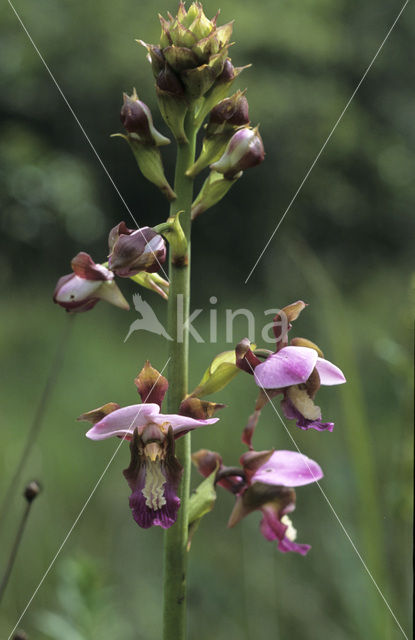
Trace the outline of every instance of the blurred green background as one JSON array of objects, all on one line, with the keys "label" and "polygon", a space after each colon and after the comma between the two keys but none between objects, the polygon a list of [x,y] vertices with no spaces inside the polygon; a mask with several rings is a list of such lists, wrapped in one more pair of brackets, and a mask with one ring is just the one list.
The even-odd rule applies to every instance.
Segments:
[{"label": "blurred green background", "polygon": [[[240,76],[237,88],[247,87],[252,123],[260,123],[267,154],[265,164],[247,173],[220,204],[196,221],[193,246],[193,307],[210,308],[209,297],[218,297],[218,344],[191,345],[191,381],[196,384],[213,356],[225,348],[224,309],[251,308],[262,327],[264,310],[304,298],[310,305],[297,322],[292,334],[310,337],[344,370],[349,384],[319,393],[324,418],[336,421],[334,433],[302,432],[289,422],[288,428],[302,451],[319,462],[325,471],[322,487],[407,635],[411,636],[412,434],[412,362],[414,281],[411,275],[414,231],[415,171],[413,68],[408,62],[415,30],[415,8],[410,3],[248,284],[246,277],[401,7],[399,1],[355,3],[337,0],[284,0],[247,3],[209,0],[203,4],[211,17],[220,5],[222,23],[236,18],[232,59],[236,65],[254,64]],[[0,475],[2,496],[17,462],[67,317],[50,299],[55,284],[79,249],[88,251],[98,260],[105,259],[107,230],[128,215],[7,2],[1,8],[0,72],[3,88],[0,98],[1,313],[1,422]],[[279,552],[259,534],[257,513],[230,531],[225,528],[233,497],[220,492],[215,510],[205,518],[192,544],[189,581],[189,638],[198,640],[267,637],[283,640],[399,638],[403,636],[322,494],[313,485],[299,489],[293,520],[300,540],[314,547],[306,558]],[[137,312],[124,313],[101,302],[93,312],[77,317],[45,421],[8,515],[0,524],[1,564],[3,568],[24,503],[20,495],[25,481],[37,477],[45,489],[35,506],[0,613],[0,637],[6,639],[118,444],[112,441],[90,443],[75,416],[111,400],[128,405],[137,399],[133,379],[147,357],[159,369],[166,363],[166,343],[156,336],[137,332],[124,344],[123,339]],[[125,445],[114,460],[21,624],[31,638],[59,640],[159,639],[161,625],[162,531],[140,531],[127,509],[129,491],[121,472],[130,459]],[[119,130],[120,93],[136,87],[140,97],[156,111],[152,73],[135,38],[156,43],[160,34],[156,12],[176,11],[174,2],[64,2],[16,0],[15,6],[140,225],[155,225],[168,215],[162,196],[139,175],[128,146],[108,135]],[[243,449],[239,436],[257,396],[250,377],[241,374],[216,399],[227,404],[218,425],[195,433],[192,446],[220,450],[226,462],[235,465]],[[292,443],[271,408],[267,406],[255,437],[255,448],[292,448]],[[162,320],[166,304],[153,293],[140,290]],[[174,166],[174,147],[164,149],[166,171],[170,177]],[[208,339],[207,312],[194,325]],[[235,322],[235,342],[247,333],[245,321]],[[122,281],[120,285],[130,301],[135,285]],[[167,134],[160,116],[155,123]]]}]

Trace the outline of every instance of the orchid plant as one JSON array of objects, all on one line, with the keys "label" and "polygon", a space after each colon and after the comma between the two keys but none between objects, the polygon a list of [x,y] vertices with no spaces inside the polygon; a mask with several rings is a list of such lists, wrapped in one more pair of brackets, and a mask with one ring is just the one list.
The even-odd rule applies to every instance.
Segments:
[{"label": "orchid plant", "polygon": [[[156,129],[151,111],[134,90],[130,96],[125,93],[120,118],[126,132],[119,134],[128,143],[143,175],[158,187],[171,204],[167,219],[154,227],[129,229],[123,220],[109,232],[109,261],[97,265],[88,254],[81,252],[71,261],[73,272],[58,280],[53,300],[71,314],[91,310],[101,299],[128,310],[128,304],[115,282],[115,277],[128,278],[168,299],[169,358],[167,379],[147,361],[135,381],[142,403],[121,407],[112,401],[79,417],[93,424],[86,435],[94,441],[117,436],[129,442],[131,463],[123,473],[131,490],[130,506],[135,523],[144,528],[159,526],[165,529],[164,640],[184,640],[186,632],[186,566],[190,542],[202,517],[214,507],[217,484],[234,494],[236,501],[227,526],[232,527],[255,509],[262,513],[261,534],[268,540],[276,540],[279,551],[306,554],[311,546],[297,543],[295,530],[288,515],[295,509],[295,488],[319,481],[324,474],[318,464],[299,452],[280,450],[255,451],[252,440],[263,407],[279,394],[284,415],[302,429],[333,430],[333,422],[323,422],[320,408],[313,403],[320,385],[335,385],[346,381],[340,369],[325,358],[319,347],[307,339],[295,337],[288,344],[288,332],[306,305],[302,300],[285,306],[274,319],[275,351],[258,348],[245,338],[232,350],[215,356],[196,389],[188,393],[188,331],[186,327],[190,302],[190,241],[192,221],[219,202],[248,169],[260,164],[266,156],[258,127],[251,127],[246,92],[238,90],[228,98],[232,85],[244,68],[234,66],[228,53],[234,23],[218,26],[218,15],[208,20],[200,3],[195,2],[187,9],[181,1],[176,16],[160,17],[162,30],[158,45],[143,43],[152,70],[160,113],[177,144],[177,160],[173,187],[165,176],[160,149],[171,141]],[[252,375],[252,391],[260,389],[253,413],[242,431],[242,441],[247,448],[237,468],[224,466],[220,454],[203,449],[191,455],[191,430],[212,426],[220,419],[212,416],[225,405],[202,399],[223,389],[242,371]],[[190,496],[191,459],[204,479]],[[209,171],[197,197],[193,195],[194,178],[205,169]],[[178,338],[178,298],[182,300],[184,335]],[[203,136],[200,155],[195,159],[196,139],[200,130]],[[169,254],[169,273],[167,279],[163,266]],[[168,390],[166,414],[160,408]]]}]

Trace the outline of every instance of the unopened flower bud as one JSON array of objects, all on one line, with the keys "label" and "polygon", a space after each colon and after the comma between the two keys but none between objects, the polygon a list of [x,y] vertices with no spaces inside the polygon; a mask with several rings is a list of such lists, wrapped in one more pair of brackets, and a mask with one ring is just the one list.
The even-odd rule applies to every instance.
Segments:
[{"label": "unopened flower bud", "polygon": [[192,462],[194,463],[198,470],[204,477],[208,477],[214,470],[222,467],[222,458],[219,453],[209,450],[205,449],[201,449],[191,455]]},{"label": "unopened flower bud", "polygon": [[206,131],[208,135],[216,133],[218,129],[221,125],[231,125],[234,127],[244,126],[249,124],[249,107],[247,99],[243,92],[237,91],[234,95],[221,101],[212,109]]},{"label": "unopened flower bud", "polygon": [[147,49],[148,52],[146,56],[152,67],[154,77],[157,78],[160,72],[165,66],[165,59],[161,50],[158,46],[146,43],[142,40],[138,39],[137,42]]},{"label": "unopened flower bud", "polygon": [[156,90],[159,108],[162,116],[165,122],[172,132],[176,140],[181,143],[187,143],[188,141],[184,129],[184,121],[189,106],[186,98],[183,84],[179,78],[170,67],[166,63],[165,67],[159,74],[156,81]]},{"label": "unopened flower bud", "polygon": [[200,126],[207,115],[218,103],[227,97],[230,89],[234,81],[242,71],[250,66],[250,65],[235,68],[231,62],[230,58],[226,58],[222,71],[216,79],[213,85],[210,89],[204,96],[204,100],[196,114],[195,122],[198,128]]},{"label": "unopened flower bud", "polygon": [[39,494],[41,490],[41,489],[40,485],[35,481],[31,481],[26,487],[24,492],[24,496],[28,503],[31,503]]},{"label": "unopened flower bud", "polygon": [[238,130],[231,139],[222,157],[216,162],[210,165],[212,169],[223,174],[227,178],[231,179],[244,170],[255,166],[259,164],[264,160],[265,154],[262,140],[257,128],[253,129],[247,127]]},{"label": "unopened flower bud", "polygon": [[232,63],[230,58],[227,58],[224,64],[223,70],[217,79],[217,83],[226,84],[234,80],[237,74],[235,68]]},{"label": "unopened flower bud", "polygon": [[108,269],[100,264],[96,264],[88,254],[84,252],[79,252],[71,262],[73,273],[60,278],[56,286],[53,298],[54,302],[65,308],[69,312],[83,312],[92,309],[101,298],[121,308],[128,310],[129,306],[121,292],[114,281],[114,274]]},{"label": "unopened flower bud", "polygon": [[128,229],[124,222],[122,222],[112,229],[109,235],[109,243],[110,253],[108,262],[109,268],[121,277],[130,277],[142,271],[155,272],[159,270],[166,257],[166,245],[163,238],[149,227],[145,227],[135,230]]},{"label": "unopened flower bud", "polygon": [[248,103],[244,94],[240,90],[232,96],[223,100],[212,109],[203,142],[202,151],[194,164],[190,167],[186,173],[190,177],[194,177],[207,166],[219,160],[225,151],[227,146],[238,127],[249,124]]},{"label": "unopened flower bud", "polygon": [[126,131],[140,142],[154,146],[162,146],[170,143],[170,140],[157,131],[154,125],[150,109],[145,103],[139,100],[134,89],[133,95],[128,97],[127,93],[123,95],[124,101],[121,111],[121,121]]}]

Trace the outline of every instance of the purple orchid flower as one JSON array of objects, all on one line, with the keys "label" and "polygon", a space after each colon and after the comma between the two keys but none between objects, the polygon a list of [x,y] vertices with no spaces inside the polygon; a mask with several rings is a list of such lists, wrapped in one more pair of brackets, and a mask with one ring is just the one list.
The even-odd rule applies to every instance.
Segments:
[{"label": "purple orchid flower", "polygon": [[298,427],[304,430],[311,429],[333,431],[334,423],[321,421],[321,409],[313,403],[313,399],[320,385],[335,385],[347,382],[341,370],[335,365],[319,356],[317,351],[313,348],[302,346],[294,346],[290,345],[282,348],[268,357],[264,362],[256,366],[254,373],[255,382],[261,389],[281,391],[284,395],[281,405],[286,417],[290,419],[296,419]]},{"label": "purple orchid flower", "polygon": [[160,413],[161,404],[168,387],[168,381],[147,363],[135,381],[143,403],[120,408],[117,403],[109,403],[97,409],[81,415],[78,419],[92,422],[93,426],[85,435],[92,440],[100,440],[116,436],[130,441],[131,463],[123,473],[132,491],[129,502],[134,519],[140,527],[148,528],[154,525],[167,529],[176,521],[180,500],[176,494],[183,470],[174,453],[176,439],[199,427],[216,423],[219,418],[197,419],[177,414],[166,414]]},{"label": "purple orchid flower", "polygon": [[316,482],[324,476],[319,464],[302,454],[290,451],[249,451],[240,457],[241,469],[223,466],[221,455],[215,452],[202,450],[191,456],[201,474],[206,477],[217,468],[217,483],[236,495],[236,502],[227,526],[233,527],[244,517],[253,511],[259,510],[262,514],[260,529],[263,536],[268,540],[276,540],[279,551],[284,553],[290,551],[305,555],[311,547],[307,544],[296,543],[296,532],[288,515],[295,509],[296,494],[294,488]]},{"label": "purple orchid flower", "polygon": [[128,311],[129,306],[114,280],[114,274],[104,266],[94,262],[90,255],[84,252],[80,252],[72,259],[71,266],[74,272],[60,278],[56,286],[53,297],[54,302],[65,308],[69,312],[84,312],[91,309],[102,299]]},{"label": "purple orchid flower", "polygon": [[[342,372],[337,366],[325,359],[319,347],[309,340],[302,338],[293,338],[288,346],[288,333],[292,327],[292,322],[296,320],[307,305],[301,299],[281,309],[273,319],[273,329],[276,341],[276,349],[274,353],[265,349],[254,349],[247,337],[239,342],[235,349],[236,366],[254,376],[256,384],[261,389],[255,405],[255,410],[250,417],[242,435],[242,441],[251,449],[252,437],[263,408],[271,398],[279,394],[283,395],[281,406],[287,418],[296,420],[297,426],[304,430],[313,429],[332,431],[334,426],[333,422],[322,422],[321,409],[312,402],[321,385],[343,384],[346,380]],[[265,361],[260,360],[265,357]]]},{"label": "purple orchid flower", "polygon": [[110,252],[108,263],[110,269],[119,277],[130,277],[142,272],[154,273],[158,271],[166,259],[166,244],[164,238],[149,227],[144,227],[135,230],[129,229],[123,221],[110,230],[108,242]]}]

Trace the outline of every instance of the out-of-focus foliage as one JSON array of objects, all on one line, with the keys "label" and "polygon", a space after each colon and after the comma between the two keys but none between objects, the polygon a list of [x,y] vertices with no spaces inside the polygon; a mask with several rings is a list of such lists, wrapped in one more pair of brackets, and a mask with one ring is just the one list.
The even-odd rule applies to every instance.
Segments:
[{"label": "out-of-focus foliage", "polygon": [[114,594],[105,586],[103,578],[105,571],[98,565],[96,561],[89,558],[73,558],[63,561],[58,572],[56,598],[57,611],[42,611],[38,616],[38,628],[53,640],[87,640],[94,638],[126,637],[133,632],[126,619],[120,616],[114,605]]},{"label": "out-of-focus foliage", "polygon": [[[318,396],[324,416],[337,422],[333,435],[288,429],[302,451],[320,463],[325,473],[322,487],[409,637],[412,484],[411,347],[410,272],[414,231],[415,161],[412,66],[408,64],[415,30],[414,7],[410,3],[324,151],[247,286],[243,282],[399,11],[400,3],[352,3],[341,0],[284,0],[249,3],[220,1],[222,22],[236,18],[232,59],[239,65],[254,64],[241,75],[237,87],[247,87],[253,125],[259,122],[268,157],[261,167],[246,173],[225,199],[195,222],[193,248],[194,305],[206,309],[195,325],[208,341],[209,296],[218,297],[218,344],[192,344],[191,389],[216,354],[231,348],[223,329],[225,309],[252,308],[263,327],[263,311],[301,298],[310,303],[294,330],[318,343],[346,373],[349,384]],[[53,287],[79,249],[91,252],[96,260],[106,259],[106,232],[122,219],[131,224],[128,214],[7,3],[0,8],[0,77],[0,168],[2,325],[0,348],[3,365],[0,467],[1,491],[14,471],[65,317],[50,301]],[[260,536],[255,514],[229,532],[225,528],[233,497],[220,491],[214,511],[204,518],[192,542],[189,585],[190,639],[258,637],[350,640],[402,637],[331,509],[315,486],[300,491],[293,519],[300,540],[314,546],[306,559],[280,554]],[[166,344],[156,336],[137,332],[123,341],[136,312],[124,313],[103,304],[77,320],[65,364],[24,480],[39,477],[45,488],[34,509],[0,614],[0,637],[7,637],[114,451],[115,442],[87,442],[75,416],[107,401],[130,404],[136,395],[130,382],[148,357],[159,370],[166,361]],[[152,74],[136,38],[156,43],[160,33],[156,13],[176,10],[172,2],[69,2],[16,0],[15,6],[138,222],[153,225],[168,217],[164,198],[140,176],[126,146],[108,136],[118,130],[122,92],[136,87],[139,97],[152,107],[157,128],[168,133],[156,111]],[[128,446],[119,452],[58,559],[21,623],[33,638],[157,640],[160,636],[162,549],[161,531],[140,531],[129,516],[127,487],[120,471],[128,464]],[[221,450],[226,464],[235,464],[244,449],[239,438],[256,396],[250,376],[240,375],[213,399],[227,404],[217,425],[193,436],[194,446]],[[257,448],[294,447],[269,405],[254,436]],[[18,497],[0,532],[2,567],[22,505]],[[174,147],[163,150],[167,175],[173,175]],[[162,321],[165,305],[150,292],[144,292]],[[234,343],[247,334],[246,320],[235,321]],[[217,12],[217,1],[204,2],[207,15]],[[123,290],[129,297],[135,285],[122,282]]]}]

